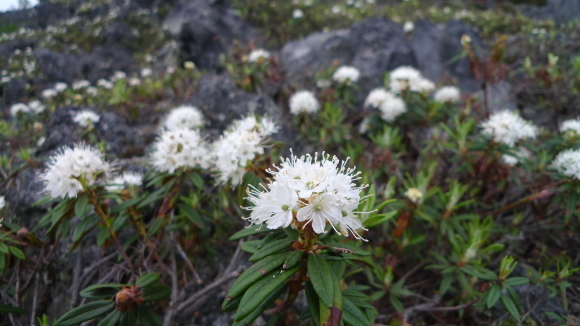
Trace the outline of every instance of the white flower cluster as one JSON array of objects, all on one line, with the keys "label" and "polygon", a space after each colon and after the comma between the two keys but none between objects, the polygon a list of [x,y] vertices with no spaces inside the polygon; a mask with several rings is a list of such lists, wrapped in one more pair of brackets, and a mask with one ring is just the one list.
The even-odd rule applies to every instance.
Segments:
[{"label": "white flower cluster", "polygon": [[580,120],[578,119],[569,119],[571,120],[567,120],[563,121],[560,127],[560,132],[564,133],[571,132],[575,133],[576,135],[580,135]]},{"label": "white flower cluster", "polygon": [[306,90],[302,90],[297,92],[292,95],[289,102],[290,110],[291,114],[297,115],[303,112],[308,113],[313,113],[317,112],[320,108],[320,103],[312,92]]},{"label": "white flower cluster", "polygon": [[356,68],[352,66],[348,66],[344,65],[342,66],[341,66],[333,73],[332,78],[335,81],[339,83],[348,83],[357,82],[360,76],[360,71]]},{"label": "white flower cluster", "polygon": [[132,172],[125,172],[121,175],[117,176],[108,182],[109,185],[106,188],[108,191],[113,192],[121,191],[127,187],[125,186],[141,186],[142,182],[142,175],[138,173]]},{"label": "white flower cluster", "polygon": [[435,101],[443,103],[455,103],[459,101],[460,99],[460,91],[457,87],[451,86],[445,86],[436,91],[433,96]]},{"label": "white flower cluster", "polygon": [[10,114],[14,117],[16,117],[20,112],[25,113],[29,113],[38,114],[44,112],[45,108],[45,107],[40,101],[36,100],[28,103],[28,105],[23,103],[19,103],[13,104],[10,108]]},{"label": "white flower cluster", "polygon": [[261,190],[256,188],[248,189],[249,199],[255,206],[246,208],[252,211],[248,219],[254,224],[266,224],[268,229],[275,229],[279,227],[287,227],[291,225],[303,228],[310,224],[317,234],[324,233],[327,223],[344,235],[348,236],[349,230],[357,239],[363,239],[355,230],[364,229],[359,218],[355,214],[361,200],[360,193],[363,186],[357,187],[354,183],[360,173],[351,168],[346,167],[347,160],[341,162],[338,158],[323,154],[320,161],[317,156],[308,155],[300,157],[292,156],[282,161],[281,165],[275,170],[266,170],[275,177],[270,183]]},{"label": "white flower cluster", "polygon": [[263,59],[267,60],[268,59],[270,58],[270,52],[267,51],[263,49],[256,49],[252,51],[251,51],[248,56],[248,62],[258,62],[258,60]]},{"label": "white flower cluster", "polygon": [[76,197],[79,192],[83,190],[83,183],[90,186],[95,184],[99,175],[106,175],[110,173],[111,169],[110,165],[103,159],[104,154],[97,149],[81,144],[72,148],[64,146],[59,153],[50,158],[47,170],[40,176],[45,185],[44,190],[53,198]]},{"label": "white flower cluster", "polygon": [[213,145],[214,161],[215,169],[219,171],[219,180],[224,183],[231,179],[231,185],[235,186],[240,183],[245,172],[245,168],[248,162],[254,159],[256,155],[264,153],[264,143],[268,136],[277,132],[277,126],[268,117],[262,117],[260,121],[252,114],[234,122]]},{"label": "white flower cluster", "polygon": [[502,155],[501,158],[504,163],[509,166],[514,166],[520,163],[522,160],[527,159],[531,157],[531,152],[524,148],[516,148],[514,152],[513,153],[505,154]]},{"label": "white flower cluster", "polygon": [[511,147],[512,147],[520,140],[527,138],[535,138],[538,132],[538,128],[531,123],[521,118],[518,114],[508,110],[504,110],[493,114],[489,119],[481,123],[481,127],[483,128],[482,133],[487,136],[492,138],[492,140],[498,143],[503,143]]},{"label": "white flower cluster", "polygon": [[75,90],[79,90],[85,88],[87,88],[91,86],[91,83],[87,80],[77,80],[79,81],[74,81],[72,85],[72,89]]},{"label": "white flower cluster", "polygon": [[169,130],[188,129],[194,129],[202,127],[204,124],[204,118],[202,113],[197,107],[193,106],[181,106],[172,110],[166,119],[164,123],[164,127]]},{"label": "white flower cluster", "polygon": [[573,150],[569,149],[559,153],[553,161],[551,166],[557,170],[561,174],[580,180],[580,149]]},{"label": "white flower cluster", "polygon": [[[0,196],[0,210],[2,210],[5,206],[5,198],[4,196]],[[0,228],[1,226],[1,219],[0,221]]]},{"label": "white flower cluster", "polygon": [[394,93],[390,92],[383,88],[379,88],[371,91],[367,97],[365,101],[365,106],[371,106],[377,108],[381,111],[381,118],[386,121],[390,122],[395,120],[399,115],[407,111],[406,105],[404,101]]},{"label": "white flower cluster", "polygon": [[84,110],[74,113],[72,118],[74,122],[75,122],[82,127],[87,127],[92,126],[100,120],[100,116],[94,112],[89,110]]},{"label": "white flower cluster", "polygon": [[176,130],[166,130],[160,135],[154,146],[154,150],[151,155],[153,166],[159,171],[173,173],[177,169],[181,167],[190,168],[209,168],[209,163],[210,153],[199,132],[195,130],[185,129],[180,129]]},{"label": "white flower cluster", "polygon": [[434,83],[427,79],[422,76],[420,72],[416,69],[412,67],[408,66],[401,66],[390,72],[390,77],[389,86],[391,91],[397,93],[407,90],[412,90],[410,91],[429,93],[435,89]]}]

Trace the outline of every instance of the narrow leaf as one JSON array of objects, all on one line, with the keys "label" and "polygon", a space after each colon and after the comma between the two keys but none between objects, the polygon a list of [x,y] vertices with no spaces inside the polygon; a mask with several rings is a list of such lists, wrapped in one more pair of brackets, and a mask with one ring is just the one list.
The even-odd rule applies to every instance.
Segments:
[{"label": "narrow leaf", "polygon": [[111,311],[115,308],[114,303],[110,300],[103,300],[94,302],[75,308],[64,315],[57,321],[55,326],[70,326],[77,325],[105,314]]},{"label": "narrow leaf", "polygon": [[118,310],[115,310],[106,316],[97,326],[115,326],[117,322],[118,322],[122,315],[122,312]]},{"label": "narrow leaf", "polygon": [[152,284],[142,289],[144,290],[143,291],[143,301],[146,302],[154,301],[162,299],[170,295],[171,294],[171,290],[169,286],[162,284]]},{"label": "narrow leaf", "polygon": [[88,195],[86,194],[81,195],[76,201],[75,206],[75,212],[76,216],[80,219],[82,219],[84,215],[88,212],[89,208],[88,203]]},{"label": "narrow leaf", "polygon": [[329,263],[320,255],[309,255],[307,263],[308,270],[308,274],[311,280],[313,287],[320,299],[326,307],[330,308],[333,306],[334,298],[334,288],[332,272]]},{"label": "narrow leaf", "polygon": [[160,279],[161,275],[158,273],[148,273],[141,275],[137,280],[135,285],[140,287],[143,288],[155,282]]},{"label": "narrow leaf", "polygon": [[495,305],[499,299],[501,294],[501,289],[498,285],[494,285],[489,289],[486,302],[487,306],[488,310],[489,309],[495,306]]},{"label": "narrow leaf", "polygon": [[294,240],[286,238],[287,239],[276,240],[263,246],[258,252],[251,256],[248,260],[252,262],[258,261],[270,255],[283,251],[290,251],[290,247],[294,241]]},{"label": "narrow leaf", "polygon": [[503,304],[508,311],[515,319],[519,321],[520,319],[520,315],[518,310],[513,301],[509,296],[505,294],[501,294],[501,300]]},{"label": "narrow leaf", "polygon": [[251,226],[246,228],[236,233],[229,238],[230,241],[235,241],[248,236],[262,233],[271,232],[272,232],[272,230],[262,226],[263,225],[253,225]]}]

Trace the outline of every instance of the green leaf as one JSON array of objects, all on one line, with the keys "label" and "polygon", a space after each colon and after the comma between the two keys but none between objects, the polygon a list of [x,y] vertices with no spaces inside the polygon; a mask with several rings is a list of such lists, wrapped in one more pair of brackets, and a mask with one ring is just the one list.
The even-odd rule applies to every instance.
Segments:
[{"label": "green leaf", "polygon": [[311,282],[307,281],[309,282],[305,282],[305,293],[307,300],[309,309],[312,316],[312,321],[316,323],[316,325],[320,325],[320,300],[313,287]]},{"label": "green leaf", "polygon": [[284,293],[287,288],[287,284],[281,284],[261,302],[255,310],[242,319],[236,322],[234,322],[233,326],[239,326],[237,325],[244,326],[250,325],[256,319],[267,309],[273,304],[278,297]]},{"label": "green leaf", "polygon": [[108,230],[106,227],[102,227],[99,232],[98,236],[97,237],[97,244],[102,247],[109,238],[110,236],[109,228]]},{"label": "green leaf", "polygon": [[118,322],[122,315],[122,312],[118,310],[115,310],[109,314],[103,319],[99,323],[97,326],[115,326],[117,322]]},{"label": "green leaf", "polygon": [[137,205],[141,200],[143,198],[138,197],[137,198],[133,198],[118,204],[111,209],[111,212],[114,213],[118,213],[122,211],[124,211],[130,207],[133,206]]},{"label": "green leaf", "polygon": [[116,217],[113,224],[113,228],[114,232],[118,233],[125,225],[129,217],[129,215],[127,212],[123,212],[119,214],[117,218]]},{"label": "green leaf", "polygon": [[363,250],[357,247],[342,243],[326,243],[329,245],[329,249],[335,252],[339,252],[342,253],[347,252],[351,254],[362,256],[370,256],[370,253]]},{"label": "green leaf", "polygon": [[204,227],[205,223],[198,211],[197,211],[189,205],[185,204],[180,204],[178,205],[180,212],[182,212],[191,222],[199,227]]},{"label": "green leaf", "polygon": [[334,289],[335,287],[333,283],[334,280],[330,266],[326,260],[320,254],[309,255],[307,262],[308,273],[314,289],[319,297],[326,307],[330,308],[333,307],[334,299]]},{"label": "green leaf", "polygon": [[252,225],[242,230],[237,232],[228,239],[231,241],[235,241],[248,236],[263,233],[272,232],[273,230],[267,228],[262,226],[263,225]]},{"label": "green leaf", "polygon": [[453,276],[450,274],[445,274],[440,284],[439,291],[439,295],[443,296],[449,289],[451,285],[453,280]]},{"label": "green leaf", "polygon": [[284,252],[266,257],[266,258],[260,261],[242,273],[234,283],[227,294],[222,309],[225,307],[227,301],[231,301],[239,296],[254,283],[255,283],[264,276],[283,264],[289,253]]},{"label": "green leaf", "polygon": [[155,235],[161,228],[163,224],[164,219],[162,218],[155,218],[155,219],[151,225],[147,234],[147,237],[151,237]]},{"label": "green leaf", "polygon": [[495,305],[499,299],[501,294],[501,290],[500,286],[496,285],[494,285],[489,289],[486,302],[487,306],[488,310],[489,309],[495,306]]},{"label": "green leaf", "polygon": [[162,284],[152,284],[143,288],[143,301],[146,302],[154,301],[162,299],[170,295],[171,294],[171,290],[169,286]]},{"label": "green leaf", "polygon": [[365,220],[363,224],[365,228],[370,228],[384,223],[390,220],[396,216],[398,212],[399,211],[393,211],[388,213],[382,214],[377,214],[373,215]]},{"label": "green leaf", "polygon": [[224,300],[223,304],[222,305],[222,310],[223,312],[227,312],[237,310],[238,307],[240,302],[241,302],[242,296],[238,296],[237,298],[229,300]]},{"label": "green leaf", "polygon": [[84,289],[79,293],[81,297],[85,298],[94,299],[100,299],[111,298],[120,290],[123,285],[115,283],[109,283],[107,284],[98,284],[90,286]]},{"label": "green leaf", "polygon": [[90,210],[90,206],[88,205],[88,201],[89,199],[87,194],[83,194],[83,195],[77,198],[75,205],[75,212],[76,216],[80,219],[82,219],[85,214]]},{"label": "green leaf", "polygon": [[96,223],[97,219],[96,220],[96,215],[92,215],[86,217],[79,222],[75,228],[74,232],[73,233],[73,239],[72,237],[73,242],[75,242],[79,241],[86,232]]},{"label": "green leaf", "polygon": [[486,269],[481,268],[480,270],[474,269],[475,268],[462,267],[460,270],[469,275],[474,276],[480,279],[489,281],[493,281],[497,279],[497,275],[491,271]]},{"label": "green leaf", "polygon": [[251,256],[248,260],[251,262],[255,262],[273,254],[283,251],[290,251],[290,247],[294,241],[294,240],[286,238],[287,239],[276,240],[269,243],[263,246],[258,252]]},{"label": "green leaf", "polygon": [[290,268],[293,268],[298,263],[305,253],[303,251],[297,250],[296,251],[292,251],[287,257],[284,262],[282,269],[286,270]]},{"label": "green leaf", "polygon": [[150,308],[145,306],[146,305],[138,305],[137,310],[138,319],[140,323],[144,324],[144,326],[163,326],[163,323],[159,316]]},{"label": "green leaf", "polygon": [[274,271],[266,275],[247,289],[241,301],[234,319],[236,321],[240,321],[242,320],[251,313],[255,311],[260,304],[273,292],[291,276],[300,268],[297,267],[283,272]]},{"label": "green leaf", "polygon": [[161,188],[146,196],[136,207],[139,210],[165,197],[166,193],[166,189],[162,188]]},{"label": "green leaf", "polygon": [[261,240],[252,240],[248,241],[244,241],[242,244],[241,242],[241,250],[248,253],[253,254],[254,254],[258,251],[258,247],[261,242]]},{"label": "green leaf", "polygon": [[343,297],[343,308],[344,306],[342,317],[345,323],[351,326],[373,326],[368,320],[365,315],[351,300],[346,297]]},{"label": "green leaf", "polygon": [[120,326],[137,326],[137,319],[134,311],[129,310],[124,312],[121,317]]},{"label": "green leaf", "polygon": [[19,248],[12,246],[8,246],[8,248],[11,254],[18,258],[22,260],[26,260],[26,256],[25,255]]},{"label": "green leaf", "polygon": [[510,277],[512,278],[508,278],[503,284],[507,285],[508,286],[518,286],[528,284],[530,280],[528,278],[524,277]]},{"label": "green leaf", "polygon": [[520,320],[520,315],[518,310],[512,299],[507,295],[502,293],[501,296],[501,300],[504,306],[508,311],[516,320]]},{"label": "green leaf", "polygon": [[155,282],[160,279],[161,275],[158,273],[148,273],[141,275],[137,280],[135,284],[135,285],[140,287],[143,288]]},{"label": "green leaf", "polygon": [[8,313],[21,314],[26,312],[26,310],[10,305],[4,304],[0,304],[0,313]]},{"label": "green leaf", "polygon": [[1,242],[0,243],[0,253],[8,254],[9,252],[8,246],[5,243]]},{"label": "green leaf", "polygon": [[389,295],[389,299],[393,307],[394,308],[398,311],[400,312],[404,311],[404,307],[402,303],[399,298],[393,295]]},{"label": "green leaf", "polygon": [[68,312],[64,315],[58,320],[56,322],[55,326],[70,326],[77,325],[89,320],[96,318],[109,312],[115,308],[114,303],[110,300],[100,301],[92,302],[88,304],[75,308]]},{"label": "green leaf", "polygon": [[282,239],[287,238],[287,236],[284,232],[280,230],[276,230],[276,231],[269,234],[265,236],[262,240],[258,240],[259,242],[257,249],[262,249],[264,246],[273,241]]}]

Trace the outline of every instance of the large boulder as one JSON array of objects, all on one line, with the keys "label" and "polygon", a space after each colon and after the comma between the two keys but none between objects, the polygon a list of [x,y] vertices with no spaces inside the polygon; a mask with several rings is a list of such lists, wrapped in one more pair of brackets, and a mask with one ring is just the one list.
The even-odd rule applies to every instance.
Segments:
[{"label": "large boulder", "polygon": [[62,82],[71,83],[78,78],[79,68],[78,58],[76,56],[54,52],[45,48],[39,48],[34,51],[34,57],[35,57],[38,69],[46,76],[48,80],[56,82]]},{"label": "large boulder", "polygon": [[[112,154],[117,157],[122,158],[144,155],[145,143],[142,133],[138,128],[127,125],[124,119],[120,116],[111,112],[98,112],[97,110],[91,109],[100,116],[99,122],[95,124],[95,130],[98,134],[98,138],[104,141],[107,146],[106,152]],[[64,107],[56,110],[51,116],[46,125],[47,134],[44,142],[37,152],[37,155],[42,155],[49,154],[61,147],[65,145],[71,146],[84,140],[83,135],[84,129],[72,120],[74,114],[88,108],[72,107]]]},{"label": "large boulder", "polygon": [[134,61],[130,51],[121,46],[115,45],[109,45],[107,46],[97,47],[92,53],[84,55],[79,58],[79,79],[86,79],[94,82],[101,78],[108,78],[113,75],[115,71],[122,71],[128,73],[138,70],[138,66]]},{"label": "large boulder", "polygon": [[164,21],[173,37],[178,40],[185,59],[193,61],[198,67],[209,69],[218,67],[219,55],[231,50],[235,39],[245,44],[257,36],[249,25],[240,19],[232,8],[225,1],[215,0],[195,0],[190,2],[182,1],[175,6]]}]

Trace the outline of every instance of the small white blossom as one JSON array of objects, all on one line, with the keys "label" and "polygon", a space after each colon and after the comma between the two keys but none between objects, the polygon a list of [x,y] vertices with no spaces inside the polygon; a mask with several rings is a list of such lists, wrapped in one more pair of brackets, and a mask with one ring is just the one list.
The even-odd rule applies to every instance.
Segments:
[{"label": "small white blossom", "polygon": [[267,51],[263,49],[256,49],[252,51],[251,51],[249,55],[248,56],[248,62],[258,62],[258,60],[263,59],[267,60],[268,59],[270,58],[270,52]]},{"label": "small white blossom", "polygon": [[72,87],[73,90],[77,90],[91,86],[90,82],[87,80],[80,80],[73,82]]},{"label": "small white blossom", "polygon": [[569,149],[559,153],[554,160],[551,165],[555,169],[560,173],[567,176],[580,180],[580,149],[575,150]]},{"label": "small white blossom", "polygon": [[356,68],[352,66],[340,66],[334,73],[332,76],[332,79],[337,82],[342,83],[357,82],[360,76],[360,71]]},{"label": "small white blossom", "polygon": [[146,78],[151,76],[153,72],[151,68],[146,67],[141,69],[141,73],[140,73],[142,78]]},{"label": "small white blossom", "polygon": [[381,104],[393,98],[394,94],[390,92],[383,88],[378,88],[371,91],[365,100],[364,105],[365,107],[370,106],[374,108],[378,108]]},{"label": "small white blossom", "polygon": [[85,91],[88,95],[94,96],[98,94],[98,89],[95,87],[90,86],[92,87],[87,87]]},{"label": "small white blossom", "polygon": [[408,66],[401,66],[390,72],[390,76],[389,87],[392,92],[399,93],[403,91],[409,90],[417,92],[429,92],[434,91],[435,87],[434,83],[427,79],[422,76],[420,72],[416,69],[412,67]]},{"label": "small white blossom", "polygon": [[26,113],[30,112],[30,108],[26,104],[22,103],[15,103],[17,104],[13,104],[10,108],[10,113],[13,117],[17,117],[17,115],[21,112]]},{"label": "small white blossom", "polygon": [[[4,196],[0,196],[0,210],[2,210],[5,206],[5,198]],[[1,224],[0,222],[0,226],[1,228]]]},{"label": "small white blossom", "polygon": [[100,121],[100,116],[94,112],[89,110],[82,110],[84,111],[80,111],[73,114],[73,121],[80,125],[81,126],[86,128],[95,124]]},{"label": "small white blossom", "polygon": [[425,78],[424,79],[423,77],[412,80],[410,84],[410,90],[412,91],[424,93],[428,93],[432,92],[435,88],[435,84],[431,81]]},{"label": "small white blossom", "polygon": [[341,161],[336,158],[323,154],[320,161],[316,155],[313,157],[309,155],[298,157],[293,155],[289,158],[283,160],[279,167],[266,171],[274,176],[270,184],[266,186],[262,186],[263,190],[251,187],[248,191],[248,199],[255,205],[246,209],[252,210],[248,219],[254,224],[266,224],[269,229],[291,226],[304,228],[310,224],[315,233],[320,234],[325,232],[326,225],[330,224],[336,231],[346,236],[351,233],[359,239],[363,239],[355,230],[364,229],[360,220],[355,214],[361,201],[360,192],[365,186],[359,187],[353,183],[358,179],[359,172],[345,166],[348,161]]},{"label": "small white blossom", "polygon": [[111,172],[110,166],[103,158],[103,153],[96,149],[80,143],[73,148],[65,147],[61,148],[59,153],[50,158],[47,170],[40,176],[45,185],[44,190],[53,198],[76,197],[79,192],[83,190],[83,183],[89,186],[96,184],[100,175],[105,176]]},{"label": "small white blossom", "polygon": [[202,127],[204,124],[204,118],[202,113],[197,107],[193,106],[181,106],[172,110],[167,117],[163,125],[166,129],[170,130],[183,129],[194,129]]},{"label": "small white blossom", "polygon": [[59,93],[67,89],[68,87],[67,83],[59,82],[54,85],[54,90],[55,90]]},{"label": "small white blossom", "polygon": [[141,186],[142,182],[142,174],[133,172],[124,172],[123,174],[118,176],[114,178],[107,183],[110,185],[106,186],[107,191],[114,192],[121,191],[127,187],[125,186]]},{"label": "small white blossom", "polygon": [[140,79],[135,77],[132,77],[128,79],[128,84],[131,86],[136,86],[141,84],[141,80]]},{"label": "small white blossom", "polygon": [[210,153],[198,130],[182,129],[176,130],[166,130],[160,135],[154,146],[154,149],[151,155],[152,164],[157,171],[173,173],[179,168],[200,168],[205,169],[209,167]]},{"label": "small white blossom", "polygon": [[398,116],[406,112],[407,108],[405,102],[399,97],[393,95],[389,100],[385,101],[378,107],[381,112],[381,117],[384,121],[391,122],[395,120]]},{"label": "small white blossom", "polygon": [[334,14],[340,14],[342,11],[341,7],[338,5],[333,5],[331,8],[331,12]]},{"label": "small white blossom", "polygon": [[302,113],[313,113],[317,112],[320,108],[320,103],[312,92],[306,90],[302,90],[295,93],[291,96],[289,103],[290,108],[290,112],[295,115]]},{"label": "small white blossom", "polygon": [[293,12],[292,17],[295,19],[299,19],[303,17],[304,16],[304,12],[300,9],[295,9]]},{"label": "small white blossom", "polygon": [[573,132],[577,135],[580,135],[580,120],[578,119],[571,119],[569,120],[563,121],[559,129],[561,133]]},{"label": "small white blossom", "polygon": [[487,136],[492,138],[492,140],[498,143],[503,143],[512,147],[520,140],[527,138],[535,138],[538,132],[538,128],[531,123],[521,118],[518,114],[508,110],[504,110],[493,114],[489,119],[481,123],[481,127],[483,128],[482,133]]},{"label": "small white blossom", "polygon": [[127,76],[125,72],[121,71],[116,71],[110,78],[111,81],[113,82],[119,80],[125,79]]},{"label": "small white blossom", "polygon": [[59,93],[54,89],[46,89],[41,92],[41,97],[46,98],[51,98],[57,95]]},{"label": "small white blossom", "polygon": [[415,188],[409,188],[404,194],[412,203],[417,204],[421,202],[423,198],[423,194],[419,189]]},{"label": "small white blossom", "polygon": [[506,165],[510,166],[514,166],[521,162],[523,159],[527,159],[531,157],[531,152],[525,148],[521,147],[517,148],[510,153],[501,155],[501,159]]},{"label": "small white blossom", "polygon": [[316,85],[319,88],[326,88],[331,86],[333,81],[325,79],[319,79],[321,80],[317,80]]},{"label": "small white blossom", "polygon": [[455,103],[459,101],[460,99],[460,92],[458,88],[453,86],[445,86],[447,87],[443,87],[435,92],[433,96],[435,101],[443,103]]},{"label": "small white blossom", "polygon": [[214,164],[217,171],[219,171],[218,177],[219,181],[224,183],[229,181],[234,186],[240,183],[245,172],[245,168],[248,162],[254,159],[256,155],[260,155],[264,154],[264,148],[267,137],[276,132],[277,127],[272,120],[263,116],[259,122],[253,114],[250,115],[234,122],[213,145]]},{"label": "small white blossom", "polygon": [[112,89],[114,86],[115,85],[111,82],[107,80],[103,79],[99,79],[97,82],[97,86],[102,87],[106,89]]},{"label": "small white blossom", "polygon": [[28,106],[30,110],[30,112],[37,114],[44,112],[46,107],[39,101],[38,100],[34,100],[34,101],[29,102]]},{"label": "small white blossom", "polygon": [[403,26],[403,29],[405,33],[409,33],[413,32],[414,28],[415,27],[413,22],[411,21],[406,21]]}]

